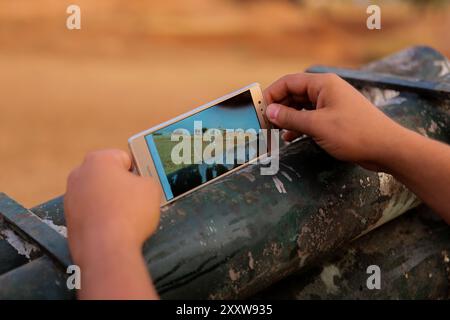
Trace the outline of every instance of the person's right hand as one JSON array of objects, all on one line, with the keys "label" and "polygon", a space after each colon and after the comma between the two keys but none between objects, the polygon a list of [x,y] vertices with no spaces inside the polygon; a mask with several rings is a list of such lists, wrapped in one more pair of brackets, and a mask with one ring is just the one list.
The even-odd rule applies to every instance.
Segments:
[{"label": "person's right hand", "polygon": [[[310,136],[326,151],[339,160],[354,162],[370,170],[387,172],[393,175],[446,220],[450,225],[450,202],[448,198],[450,191],[450,147],[445,144],[425,137],[394,122],[373,105],[361,94],[346,82],[334,74],[310,74],[305,73],[285,76],[268,87],[264,93],[268,105],[266,114],[270,121],[282,129],[288,129],[283,138],[289,141],[302,134]],[[300,110],[303,106],[315,106],[315,110]]]},{"label": "person's right hand", "polygon": [[[312,137],[320,147],[339,160],[354,162],[366,168],[373,170],[383,170],[383,159],[391,146],[390,142],[398,137],[405,129],[390,119],[374,106],[360,93],[349,84],[334,74],[316,74],[300,73],[285,76],[275,82],[265,90],[264,94],[268,107],[266,113],[269,120],[280,128],[289,130],[282,135],[285,140],[290,141],[303,134]],[[316,106],[314,110],[306,110],[301,108],[312,105]]]}]

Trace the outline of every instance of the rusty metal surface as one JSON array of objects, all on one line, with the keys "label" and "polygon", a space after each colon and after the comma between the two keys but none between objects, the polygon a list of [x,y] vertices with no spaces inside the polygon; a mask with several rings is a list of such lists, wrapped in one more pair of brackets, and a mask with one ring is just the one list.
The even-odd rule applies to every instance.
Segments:
[{"label": "rusty metal surface", "polygon": [[[293,273],[311,268],[332,252],[347,245],[355,238],[374,229],[419,204],[416,197],[388,174],[371,172],[350,164],[337,161],[325,153],[309,138],[288,145],[281,151],[280,172],[275,176],[261,176],[259,166],[250,166],[164,208],[159,231],[144,245],[144,255],[161,298],[241,298],[248,297]],[[421,96],[414,93],[393,91],[370,87],[364,87],[362,92],[394,120],[422,134],[446,142],[450,141],[450,110],[448,101]],[[449,62],[434,50],[419,47],[405,51],[367,67],[367,71],[386,72],[403,76],[412,76],[431,81],[446,81],[448,74],[442,72]],[[62,198],[58,198],[32,209],[40,217],[52,220],[56,225],[64,223]],[[43,279],[34,279],[35,286],[44,285]],[[37,268],[30,268],[28,272],[37,274]],[[0,279],[0,289],[4,282],[4,274]],[[11,297],[17,291],[11,290]]]}]

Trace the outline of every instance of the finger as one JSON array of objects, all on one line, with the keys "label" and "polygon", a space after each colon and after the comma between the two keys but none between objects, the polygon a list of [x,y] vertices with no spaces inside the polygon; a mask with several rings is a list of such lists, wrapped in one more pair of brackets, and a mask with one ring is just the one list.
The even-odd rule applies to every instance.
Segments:
[{"label": "finger", "polygon": [[318,101],[321,90],[337,78],[337,76],[328,74],[297,73],[285,76],[276,81],[264,91],[264,97],[267,103],[267,104],[276,103],[280,103],[285,99],[290,96],[294,98],[299,103],[311,102],[315,105]]},{"label": "finger", "polygon": [[288,130],[289,131],[285,131],[282,135],[282,139],[288,142],[290,142],[302,136],[304,134],[296,131]]},{"label": "finger", "polygon": [[67,187],[68,187],[77,181],[79,176],[80,170],[80,166],[77,167],[71,171],[67,178]]},{"label": "finger", "polygon": [[308,98],[296,95],[292,93],[288,93],[282,98],[278,100],[276,100],[272,97],[270,95],[266,88],[264,92],[264,98],[267,103],[268,104],[275,103],[282,104],[288,106],[293,107],[297,109],[301,109],[305,107],[305,106],[312,105],[312,104],[308,99]]},{"label": "finger", "polygon": [[315,122],[317,117],[316,114],[320,111],[312,110],[297,110],[283,105],[277,104],[272,104],[267,107],[267,115],[269,120],[277,126],[284,129],[300,132],[312,136],[314,135],[314,129],[313,118]]},{"label": "finger", "polygon": [[289,96],[284,98],[280,101],[274,101],[270,103],[275,103],[287,106],[294,108],[298,110],[305,109],[312,110],[316,109],[315,105],[308,100],[302,99],[293,96]]},{"label": "finger", "polygon": [[118,160],[122,165],[124,169],[128,171],[129,170],[131,169],[132,163],[131,157],[129,153],[122,150],[116,149],[118,150],[114,150],[116,153],[116,157],[120,158],[120,160]]},{"label": "finger", "polygon": [[85,158],[85,162],[99,162],[104,165],[107,164],[116,165],[121,167],[128,171],[131,166],[131,159],[130,155],[126,152],[122,150],[116,149],[110,149],[106,150],[103,150],[91,152],[87,154]]}]

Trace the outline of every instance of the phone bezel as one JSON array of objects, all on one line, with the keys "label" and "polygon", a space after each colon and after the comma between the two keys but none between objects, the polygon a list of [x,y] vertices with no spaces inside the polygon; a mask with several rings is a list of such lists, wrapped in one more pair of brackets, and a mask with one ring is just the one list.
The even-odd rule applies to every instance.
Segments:
[{"label": "phone bezel", "polygon": [[162,197],[161,202],[161,206],[168,204],[197,190],[237,170],[257,160],[253,159],[211,180],[169,200],[167,200],[158,175],[153,159],[146,142],[145,136],[202,111],[209,108],[246,91],[250,91],[257,116],[262,129],[270,129],[270,124],[265,115],[267,106],[264,99],[261,87],[258,83],[254,83],[194,109],[165,122],[130,137],[128,141],[129,146],[133,159],[134,168],[140,176],[151,176],[155,177],[161,191]]}]

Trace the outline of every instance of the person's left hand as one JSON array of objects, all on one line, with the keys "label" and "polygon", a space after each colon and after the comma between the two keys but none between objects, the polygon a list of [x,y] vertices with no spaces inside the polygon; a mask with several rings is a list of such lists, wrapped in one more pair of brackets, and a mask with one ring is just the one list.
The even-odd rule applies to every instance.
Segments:
[{"label": "person's left hand", "polygon": [[84,163],[70,174],[67,184],[67,191],[64,197],[64,207],[68,230],[68,238],[72,256],[75,261],[83,260],[83,252],[94,243],[118,243],[134,251],[136,248],[140,249],[144,241],[155,231],[159,221],[161,192],[156,182],[152,178],[136,176],[129,171],[131,164],[130,156],[125,152],[120,150],[106,150],[89,153],[85,158]]}]

